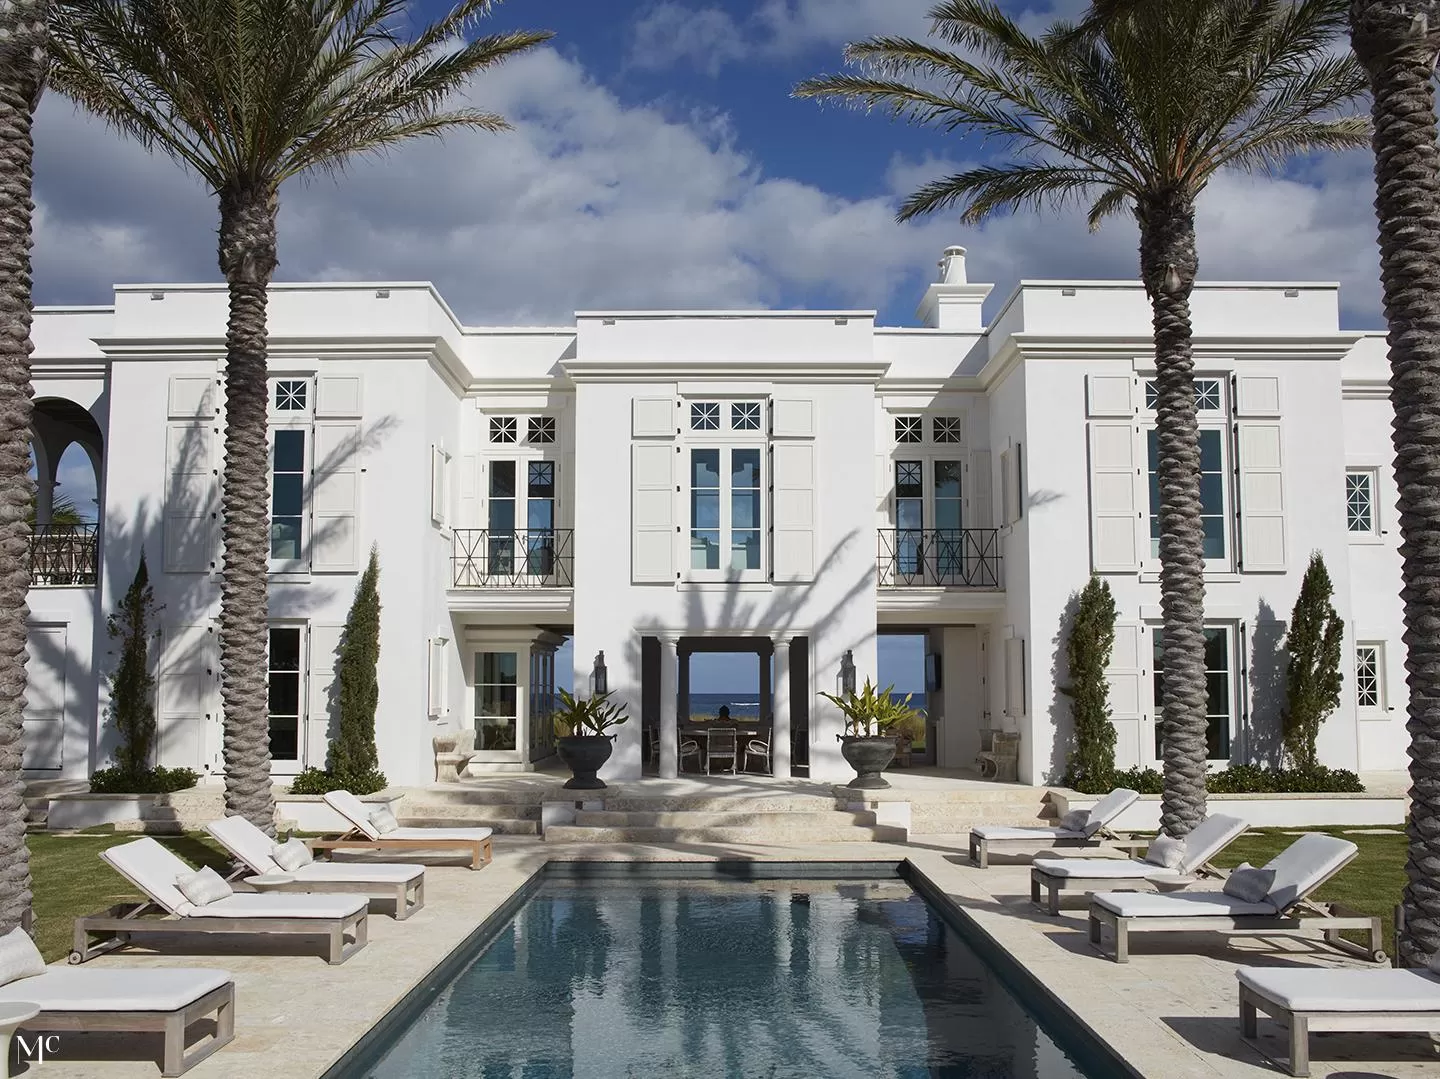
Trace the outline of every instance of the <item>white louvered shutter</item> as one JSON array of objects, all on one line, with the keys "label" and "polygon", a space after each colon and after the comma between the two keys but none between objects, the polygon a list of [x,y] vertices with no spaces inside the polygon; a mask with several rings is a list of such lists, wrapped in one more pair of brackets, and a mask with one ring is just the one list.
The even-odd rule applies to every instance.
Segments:
[{"label": "white louvered shutter", "polygon": [[331,623],[312,623],[308,628],[309,646],[308,651],[307,708],[304,720],[304,739],[302,745],[302,765],[306,767],[326,767],[331,732],[338,729],[338,703],[335,670],[344,625]]},{"label": "white louvered shutter", "polygon": [[1007,715],[1017,719],[1026,715],[1025,687],[1026,681],[1024,639],[1019,637],[1004,639],[1005,693],[1005,711]]},{"label": "white louvered shutter", "polygon": [[360,500],[360,479],[359,456],[362,429],[357,421],[316,421],[314,427],[314,451],[311,498],[311,571],[317,573],[354,572],[359,569],[360,549],[359,522]]},{"label": "white louvered shutter", "polygon": [[773,579],[778,582],[804,582],[813,580],[816,568],[816,536],[815,447],[812,441],[776,442],[772,447],[773,522]]},{"label": "white louvered shutter", "polygon": [[669,441],[632,444],[632,583],[673,583],[676,574],[674,553],[676,545],[675,504],[676,500],[675,479],[676,449]]},{"label": "white louvered shutter", "polygon": [[1115,640],[1106,674],[1108,685],[1111,720],[1117,735],[1115,752],[1116,766],[1122,769],[1148,762],[1150,755],[1141,756],[1145,666],[1143,649],[1148,639],[1140,623],[1116,623]]},{"label": "white louvered shutter", "polygon": [[61,769],[63,762],[63,741],[65,722],[67,647],[68,625],[31,626],[27,635],[28,653],[23,718],[23,750],[22,767],[28,769]]},{"label": "white louvered shutter", "polygon": [[167,767],[186,767],[201,771],[220,751],[218,724],[211,723],[217,711],[215,671],[217,644],[215,632],[209,624],[168,624],[164,626],[162,653],[156,676],[156,701],[157,723],[156,754],[158,764]]},{"label": "white louvered shutter", "polygon": [[209,573],[215,565],[219,503],[219,481],[216,454],[216,404],[219,389],[214,376],[172,376],[169,385],[165,454],[166,473],[163,548],[163,569],[170,573]]},{"label": "white louvered shutter", "polygon": [[1242,572],[1280,572],[1286,570],[1288,542],[1283,473],[1283,436],[1279,377],[1274,375],[1240,375],[1235,380],[1236,409],[1235,446],[1237,456],[1239,536],[1239,567]]},{"label": "white louvered shutter", "polygon": [[1137,572],[1140,560],[1141,512],[1138,497],[1136,439],[1133,423],[1092,421],[1089,426],[1089,455],[1092,569],[1097,572]]}]

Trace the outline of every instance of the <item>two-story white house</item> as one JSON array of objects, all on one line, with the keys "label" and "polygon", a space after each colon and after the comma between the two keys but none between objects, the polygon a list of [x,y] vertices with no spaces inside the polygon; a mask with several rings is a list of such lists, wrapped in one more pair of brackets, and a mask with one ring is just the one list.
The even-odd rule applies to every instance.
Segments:
[{"label": "two-story white house", "polygon": [[[756,653],[774,773],[841,780],[840,715],[819,693],[836,691],[842,662],[874,678],[879,635],[924,634],[929,682],[929,757],[941,767],[969,767],[987,730],[1018,733],[1022,783],[1058,777],[1069,742],[1068,706],[1055,689],[1068,603],[1093,571],[1110,581],[1121,613],[1110,678],[1121,765],[1156,764],[1158,610],[1150,308],[1137,282],[1023,281],[986,325],[981,310],[991,286],[967,282],[964,249],[949,248],[912,328],[876,327],[874,311],[593,311],[557,327],[466,327],[426,284],[274,285],[271,295],[270,745],[277,779],[326,760],[338,634],[371,546],[381,555],[383,619],[377,735],[382,767],[395,784],[432,782],[436,734],[475,728],[473,771],[531,769],[551,755],[556,649],[573,638],[573,683],[583,693],[599,679],[630,711],[604,776],[675,775],[691,657],[706,650]],[[104,626],[145,549],[162,609],[156,650],[159,763],[219,775],[222,725],[216,633],[226,291],[221,285],[117,286],[113,307],[40,309],[35,320],[37,506],[26,765],[34,777],[80,778],[109,761],[105,680],[115,661]],[[1217,763],[1277,758],[1285,625],[1311,550],[1324,552],[1347,628],[1345,693],[1319,740],[1325,763],[1364,771],[1403,767],[1405,741],[1399,574],[1383,339],[1339,329],[1338,286],[1312,283],[1203,283],[1193,296],[1205,511],[1212,759]],[[56,462],[71,443],[82,446],[97,470],[99,526],[49,524]]]}]

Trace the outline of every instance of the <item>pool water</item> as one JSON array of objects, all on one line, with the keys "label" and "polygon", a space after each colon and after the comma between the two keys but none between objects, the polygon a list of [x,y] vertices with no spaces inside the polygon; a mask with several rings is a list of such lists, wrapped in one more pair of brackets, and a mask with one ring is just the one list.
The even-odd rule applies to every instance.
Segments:
[{"label": "pool water", "polygon": [[901,880],[579,880],[547,879],[485,949],[388,1045],[379,1059],[351,1075],[559,1079],[563,1077],[902,1077],[983,1077],[987,1079],[1083,1079],[1084,1075],[984,963],[920,896]]}]

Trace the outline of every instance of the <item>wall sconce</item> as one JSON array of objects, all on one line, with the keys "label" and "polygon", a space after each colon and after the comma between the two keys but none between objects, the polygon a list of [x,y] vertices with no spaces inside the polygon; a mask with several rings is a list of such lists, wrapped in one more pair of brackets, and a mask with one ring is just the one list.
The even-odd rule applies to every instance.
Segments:
[{"label": "wall sconce", "polygon": [[853,695],[856,691],[856,668],[853,661],[853,651],[848,649],[843,654],[839,671],[840,692],[842,696]]},{"label": "wall sconce", "polygon": [[608,671],[605,663],[603,650],[596,653],[592,673],[592,694],[601,695],[608,693]]}]

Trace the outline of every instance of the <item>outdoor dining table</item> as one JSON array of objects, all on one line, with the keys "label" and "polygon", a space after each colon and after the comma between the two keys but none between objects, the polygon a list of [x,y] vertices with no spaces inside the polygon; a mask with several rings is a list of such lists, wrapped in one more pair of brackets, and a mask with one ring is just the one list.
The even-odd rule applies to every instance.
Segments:
[{"label": "outdoor dining table", "polygon": [[736,772],[744,772],[746,745],[751,740],[770,742],[771,729],[769,725],[747,724],[741,722],[731,721],[727,723],[682,723],[679,727],[681,739],[693,739],[699,743],[701,751],[701,769],[708,774],[708,752],[709,746],[708,733],[715,730],[734,729],[736,733]]}]

